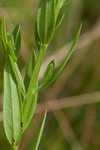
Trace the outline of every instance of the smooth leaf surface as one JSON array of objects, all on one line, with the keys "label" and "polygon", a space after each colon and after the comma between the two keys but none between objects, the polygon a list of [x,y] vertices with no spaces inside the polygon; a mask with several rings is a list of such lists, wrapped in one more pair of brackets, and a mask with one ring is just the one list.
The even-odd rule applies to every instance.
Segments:
[{"label": "smooth leaf surface", "polygon": [[11,69],[9,65],[10,64],[7,64],[4,71],[4,92],[3,109],[3,113],[4,127],[6,135],[10,143],[11,144],[15,143],[18,144],[21,134],[21,125],[20,127],[21,121],[21,112],[20,107],[19,96],[17,86],[14,78],[12,74]]},{"label": "smooth leaf surface", "polygon": [[33,150],[38,150],[39,146],[42,136],[45,124],[47,113],[46,111],[44,115],[44,116],[40,129],[38,136],[34,145]]}]

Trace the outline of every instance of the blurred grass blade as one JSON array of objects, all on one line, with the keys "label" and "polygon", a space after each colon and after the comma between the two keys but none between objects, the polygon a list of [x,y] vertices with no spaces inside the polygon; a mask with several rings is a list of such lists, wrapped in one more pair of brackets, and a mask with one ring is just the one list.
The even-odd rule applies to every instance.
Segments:
[{"label": "blurred grass blade", "polygon": [[33,150],[38,150],[39,146],[42,136],[45,124],[47,113],[46,111],[44,115],[44,116],[40,130],[36,141],[34,145]]},{"label": "blurred grass blade", "polygon": [[32,51],[30,55],[30,57],[28,63],[26,67],[25,75],[24,82],[26,90],[27,90],[32,76],[32,74],[34,70],[35,65],[36,63],[37,57],[35,53],[35,51]]},{"label": "blurred grass blade", "polygon": [[5,68],[4,73],[4,93],[3,110],[3,115],[4,127],[6,135],[11,145],[12,143],[13,145],[13,142],[17,145],[20,139],[21,133],[21,125],[20,127],[21,121],[21,112],[20,107],[19,96],[16,82],[15,82],[11,69],[9,65],[9,63],[8,63]]},{"label": "blurred grass blade", "polygon": [[15,51],[14,49],[16,57],[18,58],[20,54],[21,43],[21,39],[20,26],[18,24],[14,29],[12,33],[14,39]]}]

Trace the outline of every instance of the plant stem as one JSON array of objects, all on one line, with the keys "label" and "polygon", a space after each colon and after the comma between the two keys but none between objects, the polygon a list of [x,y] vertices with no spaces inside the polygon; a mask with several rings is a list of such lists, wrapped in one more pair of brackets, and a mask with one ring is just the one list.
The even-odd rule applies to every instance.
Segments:
[{"label": "plant stem", "polygon": [[[22,120],[25,125],[24,130],[25,131],[27,127],[30,122],[30,119],[28,117],[29,117],[28,114],[29,116],[28,111],[30,110],[32,103],[33,99],[32,98],[36,90],[38,82],[38,78],[41,66],[46,52],[47,45],[42,45],[40,49],[40,52],[38,57],[37,62],[35,66],[33,74],[30,82],[26,97],[25,99],[23,109],[24,107],[23,112]],[[29,119],[29,123],[28,124],[28,119]],[[34,106],[36,107],[35,104]],[[33,111],[34,113],[34,108]]]},{"label": "plant stem", "polygon": [[18,146],[14,144],[13,144],[11,148],[11,150],[18,150]]},{"label": "plant stem", "polygon": [[37,83],[38,77],[40,70],[40,68],[42,64],[46,51],[47,46],[46,45],[42,45],[40,51],[37,61],[37,63],[34,69],[34,70],[31,81],[29,87],[27,96],[29,97],[30,93],[33,93],[30,91],[33,91],[34,94],[34,91],[32,90],[36,90],[35,89]]},{"label": "plant stem", "polygon": [[[36,84],[38,77],[40,69],[41,66],[46,52],[46,47],[47,49],[46,45],[42,45],[40,51],[40,53],[38,57],[36,66],[35,66],[32,78],[33,82],[31,82],[30,87],[32,86],[32,88],[36,86]],[[31,86],[31,84],[32,84],[32,85]]]}]

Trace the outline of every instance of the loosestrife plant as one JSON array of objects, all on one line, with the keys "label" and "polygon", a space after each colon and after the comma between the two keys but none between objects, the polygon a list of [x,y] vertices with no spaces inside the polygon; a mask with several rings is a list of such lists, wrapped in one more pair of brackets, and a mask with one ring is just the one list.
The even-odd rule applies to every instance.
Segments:
[{"label": "loosestrife plant", "polygon": [[[18,150],[19,145],[22,137],[27,128],[28,128],[34,114],[36,108],[37,102],[37,97],[40,91],[54,83],[64,69],[68,62],[72,54],[74,48],[80,35],[81,27],[79,29],[76,35],[71,47],[69,51],[66,55],[64,60],[63,61],[57,69],[55,68],[55,64],[53,60],[49,63],[46,70],[41,84],[39,84],[39,74],[42,63],[46,53],[47,48],[53,37],[55,32],[60,25],[63,19],[64,14],[62,10],[68,0],[40,0],[39,6],[37,10],[37,13],[35,25],[35,42],[36,48],[39,52],[38,55],[33,51],[32,50],[31,55],[27,67],[26,65],[26,70],[24,78],[22,76],[18,67],[17,62],[18,59],[20,55],[21,41],[21,36],[20,29],[19,25],[16,26],[13,31],[9,34],[6,29],[6,25],[4,16],[2,19],[1,26],[1,44],[4,50],[6,59],[6,62],[4,70],[4,89],[3,112],[3,117],[5,133],[8,140],[11,146],[11,150]],[[36,141],[34,147],[33,145],[33,150],[37,150],[39,145],[43,130],[46,118],[46,112],[45,112],[43,121]]]}]

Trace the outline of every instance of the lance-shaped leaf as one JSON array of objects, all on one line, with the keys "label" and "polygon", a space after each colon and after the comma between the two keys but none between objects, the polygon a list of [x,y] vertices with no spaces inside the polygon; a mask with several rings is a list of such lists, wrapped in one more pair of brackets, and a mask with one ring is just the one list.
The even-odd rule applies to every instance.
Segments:
[{"label": "lance-shaped leaf", "polygon": [[[29,103],[26,107],[25,102],[26,98],[24,101],[23,108],[22,120],[23,126],[23,132],[25,132],[25,131],[28,127],[30,123],[35,112],[35,111],[37,104],[37,100],[38,92],[37,92],[33,94],[31,98],[32,99],[28,99],[31,100],[31,105],[29,100]],[[38,89],[38,86],[37,87]]]},{"label": "lance-shaped leaf", "polygon": [[54,73],[55,65],[54,61],[52,60],[48,65],[44,74],[43,81],[42,80],[43,83],[38,87],[38,91],[40,91],[45,88],[48,87],[49,83],[52,79]]},{"label": "lance-shaped leaf", "polygon": [[7,138],[9,140],[10,144],[16,143],[15,144],[17,145],[19,142],[21,134],[21,112],[20,107],[19,96],[18,92],[17,85],[13,76],[9,63],[8,63],[5,68],[4,73],[4,92],[3,109],[3,115],[4,127]]},{"label": "lance-shaped leaf", "polygon": [[3,17],[1,23],[1,37],[5,50],[7,49],[7,42],[8,42],[7,38],[6,25],[5,21],[5,17]]},{"label": "lance-shaped leaf", "polygon": [[33,150],[38,150],[40,142],[42,137],[45,124],[47,112],[45,112],[43,120],[41,126],[38,136],[34,145]]},{"label": "lance-shaped leaf", "polygon": [[13,36],[15,49],[14,50],[16,57],[18,58],[20,54],[21,43],[21,39],[20,26],[18,24],[14,29],[12,33]]},{"label": "lance-shaped leaf", "polygon": [[64,60],[60,66],[59,66],[54,74],[54,78],[53,78],[52,82],[56,80],[59,76],[66,66],[69,60],[70,60],[70,56],[71,57],[75,47],[79,38],[82,27],[82,25],[81,25],[75,37],[71,47],[66,56]]},{"label": "lance-shaped leaf", "polygon": [[26,67],[25,78],[24,79],[24,83],[27,90],[32,76],[32,72],[33,73],[36,62],[37,58],[35,51],[32,51],[30,55],[29,61]]},{"label": "lance-shaped leaf", "polygon": [[25,88],[22,76],[21,75],[20,71],[16,62],[15,63],[10,55],[9,58],[10,64],[8,65],[11,65],[12,72],[15,78],[17,85],[20,95],[22,95],[23,98],[25,95]]},{"label": "lance-shaped leaf", "polygon": [[70,61],[70,57],[71,57],[75,47],[79,38],[82,26],[83,25],[81,25],[75,37],[73,43],[72,41],[72,45],[66,56],[64,60],[61,64],[55,71],[51,80],[51,82],[50,80],[48,86],[54,83],[60,75],[68,63],[69,59]]}]

